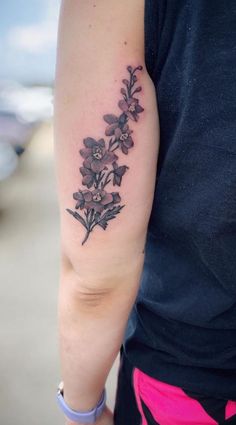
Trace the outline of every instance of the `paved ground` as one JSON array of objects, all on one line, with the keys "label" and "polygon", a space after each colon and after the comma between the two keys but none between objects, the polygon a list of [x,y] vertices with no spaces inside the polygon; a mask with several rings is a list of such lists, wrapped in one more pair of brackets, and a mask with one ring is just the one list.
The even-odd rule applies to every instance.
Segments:
[{"label": "paved ground", "polygon": [[[52,126],[43,126],[34,137],[27,151],[21,159],[20,167],[10,179],[0,184],[0,324],[0,425],[63,425],[63,421],[55,402],[55,391],[59,376],[59,367],[57,343],[56,313],[59,255],[58,214],[53,165],[52,142]],[[113,367],[108,383],[108,402],[112,408],[114,397],[117,368]]]}]

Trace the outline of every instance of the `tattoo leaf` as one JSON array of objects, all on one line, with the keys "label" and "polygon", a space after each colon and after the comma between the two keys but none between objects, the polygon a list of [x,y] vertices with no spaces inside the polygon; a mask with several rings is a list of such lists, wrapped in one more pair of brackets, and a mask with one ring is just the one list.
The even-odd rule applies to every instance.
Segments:
[{"label": "tattoo leaf", "polygon": [[108,224],[105,220],[106,219],[101,219],[97,224],[100,226],[105,230],[106,229]]},{"label": "tattoo leaf", "polygon": [[115,218],[117,214],[119,214],[121,210],[124,206],[124,205],[122,206],[118,205],[120,206],[116,206],[111,209],[107,210],[101,217],[97,223],[99,225],[105,230],[108,224],[107,222]]},{"label": "tattoo leaf", "polygon": [[87,226],[85,220],[83,218],[78,212],[70,210],[71,209],[67,209],[65,210],[69,213],[77,220],[87,229]]},{"label": "tattoo leaf", "polygon": [[122,182],[122,178],[125,173],[128,169],[130,167],[124,166],[118,166],[118,165],[115,161],[113,164],[113,183],[114,187],[116,185],[120,186]]}]

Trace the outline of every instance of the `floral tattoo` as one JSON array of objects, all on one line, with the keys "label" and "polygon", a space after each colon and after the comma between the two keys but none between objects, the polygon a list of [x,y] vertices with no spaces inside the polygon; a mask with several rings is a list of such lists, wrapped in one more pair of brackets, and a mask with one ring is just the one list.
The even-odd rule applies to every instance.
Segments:
[{"label": "floral tattoo", "polygon": [[[73,199],[76,201],[75,210],[67,209],[68,212],[85,227],[86,233],[81,245],[86,242],[90,234],[96,226],[100,226],[105,230],[110,220],[114,219],[125,205],[120,205],[121,198],[118,192],[111,192],[107,190],[106,185],[121,186],[123,176],[130,167],[118,164],[118,158],[117,154],[120,149],[123,154],[127,155],[134,144],[132,136],[132,131],[128,124],[129,120],[137,122],[140,115],[144,110],[139,103],[139,99],[135,98],[134,95],[142,90],[141,86],[137,86],[137,71],[143,70],[142,65],[135,68],[128,66],[129,79],[123,79],[122,82],[125,86],[121,88],[122,99],[117,103],[122,112],[119,116],[112,114],[107,114],[103,116],[104,121],[108,124],[105,130],[106,140],[103,138],[96,140],[90,137],[85,138],[83,141],[85,147],[79,151],[84,160],[80,172],[82,176],[82,185],[87,186],[86,190],[79,190],[73,194]],[[80,209],[81,214],[77,213]]]}]

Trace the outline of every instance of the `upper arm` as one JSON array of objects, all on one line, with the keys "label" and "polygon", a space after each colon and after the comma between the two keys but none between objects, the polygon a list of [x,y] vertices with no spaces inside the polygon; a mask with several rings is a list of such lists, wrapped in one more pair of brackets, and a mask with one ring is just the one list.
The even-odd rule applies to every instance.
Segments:
[{"label": "upper arm", "polygon": [[[140,269],[142,261],[148,221],[152,205],[156,171],[159,137],[158,117],[154,87],[145,69],[144,56],[144,0],[65,0],[62,5],[59,35],[55,103],[55,134],[56,158],[61,216],[62,248],[63,257],[69,259],[82,281],[92,282],[123,278],[124,274],[129,275],[134,268]],[[134,113],[127,113],[127,107],[132,103],[127,99],[137,87],[142,87],[142,91],[138,91],[132,96],[137,99],[133,105]],[[144,69],[135,71],[137,82],[133,80],[127,66],[135,68],[141,65]],[[121,133],[128,134],[128,142],[115,140]],[[81,245],[87,233],[88,239]],[[129,83],[127,92],[127,82],[122,82],[125,78]],[[130,93],[130,84],[134,84]]]}]

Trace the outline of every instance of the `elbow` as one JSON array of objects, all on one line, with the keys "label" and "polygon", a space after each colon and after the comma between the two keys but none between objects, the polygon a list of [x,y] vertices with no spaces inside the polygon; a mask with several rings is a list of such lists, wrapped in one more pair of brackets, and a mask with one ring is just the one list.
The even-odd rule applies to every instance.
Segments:
[{"label": "elbow", "polygon": [[112,272],[108,269],[95,271],[93,266],[87,268],[85,273],[83,267],[78,267],[78,263],[74,264],[71,258],[63,253],[61,264],[61,290],[68,295],[74,300],[85,305],[92,306],[99,306],[112,295],[119,286],[120,279],[117,273]]},{"label": "elbow", "polygon": [[75,305],[75,309],[89,310],[94,307],[98,313],[105,314],[109,309],[112,312],[116,305],[125,305],[133,302],[138,290],[141,273],[143,265],[143,261],[140,258],[134,261],[119,262],[116,267],[113,262],[109,267],[106,261],[102,265],[98,265],[97,261],[92,263],[87,263],[85,269],[83,266],[79,267],[77,260],[75,263],[66,255],[62,256],[60,299],[63,304]]},{"label": "elbow", "polygon": [[70,300],[77,300],[81,303],[89,305],[106,305],[118,299],[129,298],[137,290],[143,266],[144,254],[142,250],[143,242],[138,244],[128,243],[111,243],[100,240],[91,247],[85,250],[78,249],[78,242],[67,235],[63,235],[61,242],[61,289],[65,297],[70,296]]}]

